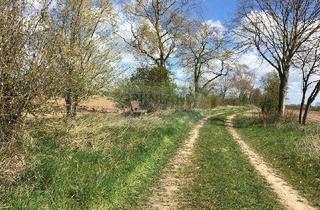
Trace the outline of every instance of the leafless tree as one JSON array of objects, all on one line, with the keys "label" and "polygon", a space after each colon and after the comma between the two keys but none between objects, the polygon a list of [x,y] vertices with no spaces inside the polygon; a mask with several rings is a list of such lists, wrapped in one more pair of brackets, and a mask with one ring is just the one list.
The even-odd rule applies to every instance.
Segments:
[{"label": "leafless tree", "polygon": [[257,50],[261,57],[277,70],[280,81],[278,111],[280,115],[283,115],[285,108],[285,101],[289,75],[292,65],[292,61],[295,54],[301,50],[301,46],[314,34],[319,30],[320,26],[319,22],[320,14],[320,1],[316,0],[242,0],[239,5],[238,27],[235,32],[240,47],[253,47]]},{"label": "leafless tree", "polygon": [[[317,95],[316,89],[318,88],[317,84],[320,80],[319,78],[320,74],[320,34],[316,34],[312,42],[306,42],[303,46],[303,51],[297,53],[294,58],[294,66],[301,71],[302,77],[302,96],[300,105],[299,118],[299,123],[305,124],[307,119],[308,111],[314,99]],[[306,107],[305,104],[307,95],[307,91],[313,87],[313,89],[310,96],[308,97]]]},{"label": "leafless tree", "polygon": [[212,88],[215,93],[222,97],[223,101],[229,95],[227,94],[231,94],[233,87],[233,83],[232,76],[233,75],[229,74],[226,76],[221,77],[212,84]]},{"label": "leafless tree", "polygon": [[182,36],[180,37],[179,48],[179,55],[181,59],[182,66],[186,69],[192,72],[193,76],[194,87],[194,91],[196,96],[202,91],[206,89],[218,78],[227,74],[230,68],[230,64],[231,52],[226,49],[225,38],[222,31],[208,23],[195,20],[186,22]]},{"label": "leafless tree", "polygon": [[140,56],[145,57],[154,65],[160,68],[167,70],[169,60],[174,53],[176,47],[178,34],[181,29],[183,16],[187,15],[188,0],[135,0],[125,5],[126,12],[130,20],[132,21],[131,28],[132,39],[128,40],[125,40]]},{"label": "leafless tree", "polygon": [[240,65],[240,68],[236,69],[238,70],[234,72],[232,80],[233,82],[233,86],[236,91],[236,93],[241,101],[245,102],[245,100],[249,100],[252,93],[254,89],[254,86],[255,76],[252,72],[248,71],[248,67],[244,65]]},{"label": "leafless tree", "polygon": [[302,120],[302,124],[306,124],[307,119],[309,110],[311,106],[311,105],[319,94],[320,90],[320,81],[318,81],[315,85],[310,94],[306,103],[305,108],[305,109]]}]

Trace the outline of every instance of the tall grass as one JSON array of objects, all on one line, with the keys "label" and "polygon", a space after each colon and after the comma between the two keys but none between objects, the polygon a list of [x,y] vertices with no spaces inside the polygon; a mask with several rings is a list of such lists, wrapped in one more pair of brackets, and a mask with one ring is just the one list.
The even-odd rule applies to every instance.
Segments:
[{"label": "tall grass", "polygon": [[109,115],[98,114],[94,113],[82,116],[73,122],[64,123],[57,119],[46,119],[41,121],[29,122],[29,129],[33,130],[30,134],[30,142],[25,147],[28,163],[28,169],[19,180],[9,186],[5,181],[1,182],[0,203],[0,208],[53,209],[64,209],[135,208],[147,195],[149,186],[159,177],[159,172],[173,155],[177,148],[188,135],[189,131],[201,117],[200,112],[188,111],[167,111],[136,118],[130,118],[115,114]]}]

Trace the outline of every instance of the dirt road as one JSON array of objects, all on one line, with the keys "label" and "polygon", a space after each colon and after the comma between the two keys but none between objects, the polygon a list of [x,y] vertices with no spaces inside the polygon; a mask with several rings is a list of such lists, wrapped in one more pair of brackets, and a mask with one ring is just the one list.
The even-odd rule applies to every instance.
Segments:
[{"label": "dirt road", "polygon": [[182,168],[187,166],[190,162],[190,161],[195,143],[199,135],[200,130],[208,119],[210,117],[206,117],[199,122],[195,128],[191,131],[190,136],[184,143],[182,147],[178,151],[175,156],[169,164],[165,169],[161,177],[159,183],[152,189],[153,193],[147,204],[148,208],[157,209],[178,209],[178,201],[176,200],[177,196],[176,196],[179,191],[179,186],[185,183],[183,178],[179,172]]},{"label": "dirt road", "polygon": [[272,189],[277,195],[281,202],[287,209],[294,210],[315,210],[315,208],[309,205],[308,201],[304,198],[285,181],[277,175],[273,169],[265,163],[261,157],[256,153],[242,140],[240,136],[234,128],[232,121],[235,115],[231,115],[233,116],[229,116],[226,122],[226,126],[228,127],[228,131],[239,145],[248,158],[250,162],[254,167],[265,179],[269,184]]}]

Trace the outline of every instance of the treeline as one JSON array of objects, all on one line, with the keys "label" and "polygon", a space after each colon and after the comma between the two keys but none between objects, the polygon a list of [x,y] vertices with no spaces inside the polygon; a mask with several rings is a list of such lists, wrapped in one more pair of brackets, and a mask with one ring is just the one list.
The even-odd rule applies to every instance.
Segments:
[{"label": "treeline", "polygon": [[[235,104],[252,103],[260,106],[264,113],[276,113],[281,116],[285,113],[285,101],[288,89],[288,79],[291,72],[300,70],[303,86],[299,121],[304,124],[311,105],[317,97],[320,90],[320,82],[317,76],[319,72],[320,22],[320,2],[316,0],[239,0],[238,12],[232,30],[211,21],[205,21],[195,15],[199,2],[188,0],[142,0],[126,1],[120,5],[110,0],[39,0],[35,1],[23,0],[0,0],[0,138],[3,145],[14,145],[27,115],[35,115],[44,111],[49,100],[56,98],[64,98],[66,117],[71,118],[76,116],[79,102],[91,95],[101,92],[111,92],[120,105],[128,105],[130,100],[140,100],[143,106],[153,110],[173,104],[184,107],[214,106],[225,103]],[[263,81],[261,87],[256,87],[254,73],[250,72],[248,66],[241,65],[239,59],[242,53],[250,50],[255,52],[275,70],[276,74],[269,75]],[[128,78],[120,79],[114,74],[124,71],[117,64],[121,59],[121,52],[129,52],[135,56],[140,65]],[[182,89],[175,81],[173,72],[184,73],[189,79],[184,82],[188,85]],[[124,25],[128,26],[126,34],[120,33],[119,27]]]}]

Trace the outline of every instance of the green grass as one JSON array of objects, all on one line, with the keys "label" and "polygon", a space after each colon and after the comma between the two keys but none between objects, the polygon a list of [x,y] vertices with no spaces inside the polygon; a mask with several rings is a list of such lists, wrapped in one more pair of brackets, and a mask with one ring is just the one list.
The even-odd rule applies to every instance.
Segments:
[{"label": "green grass", "polygon": [[253,148],[280,173],[282,177],[298,190],[311,202],[316,206],[320,208],[320,154],[311,152],[306,146],[306,136],[313,137],[317,140],[319,140],[319,130],[314,127],[314,125],[308,125],[311,127],[299,127],[298,125],[292,124],[273,126],[275,125],[262,126],[258,119],[253,117],[251,118],[242,116],[238,116],[235,121],[239,131],[246,142]]},{"label": "green grass", "polygon": [[[268,187],[264,180],[260,177],[250,164],[235,141],[229,135],[224,124],[225,115],[211,118],[206,125],[201,130],[200,136],[197,142],[192,163],[187,169],[182,171],[183,174],[192,174],[192,178],[189,182],[183,189],[183,193],[180,197],[182,209],[283,209],[274,195]],[[229,114],[234,111],[228,111]]]},{"label": "green grass", "polygon": [[160,175],[159,171],[163,168],[195,124],[201,117],[200,112],[188,111],[174,111],[158,113],[137,118],[126,117],[119,115],[90,114],[82,116],[73,122],[65,123],[57,119],[48,119],[28,123],[31,139],[25,146],[29,168],[19,181],[12,185],[4,186],[4,182],[1,182],[0,203],[0,208],[21,209],[89,209],[134,208],[149,195],[145,193]]}]

